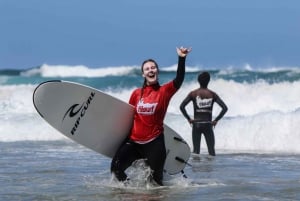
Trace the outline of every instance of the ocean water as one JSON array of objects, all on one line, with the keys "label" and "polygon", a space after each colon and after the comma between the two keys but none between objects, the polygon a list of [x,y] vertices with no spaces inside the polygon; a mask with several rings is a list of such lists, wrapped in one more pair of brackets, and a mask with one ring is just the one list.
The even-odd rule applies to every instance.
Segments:
[{"label": "ocean water", "polygon": [[[165,187],[154,187],[144,181],[148,169],[141,164],[127,170],[134,182],[127,187],[114,181],[109,172],[110,159],[94,152],[68,139],[46,123],[36,112],[32,103],[32,95],[35,88],[40,82],[56,79],[69,80],[97,88],[127,102],[133,89],[142,85],[142,79],[139,66],[128,66],[93,68],[82,66],[52,66],[46,65],[26,70],[0,70],[0,200],[139,200],[146,201],[155,200],[159,201],[166,200],[174,201],[185,200],[300,200],[300,71],[299,67],[254,68],[250,66],[236,68],[208,69],[212,77],[209,87],[221,96],[230,110],[215,128],[216,148],[217,155],[214,159],[207,158],[206,143],[202,139],[200,159],[191,157],[185,169],[186,178],[181,175],[165,175]],[[191,128],[180,112],[179,105],[189,91],[198,87],[196,78],[202,67],[188,67],[184,83],[170,103],[165,122],[182,136],[192,149]],[[174,78],[176,66],[160,66],[160,83],[164,83]],[[216,104],[213,115],[217,115],[220,109]],[[187,109],[192,114],[192,104]]]}]

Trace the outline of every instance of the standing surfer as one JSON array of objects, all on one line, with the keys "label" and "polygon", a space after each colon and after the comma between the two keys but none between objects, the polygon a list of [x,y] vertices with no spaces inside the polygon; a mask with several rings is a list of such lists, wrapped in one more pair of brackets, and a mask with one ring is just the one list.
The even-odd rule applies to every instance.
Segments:
[{"label": "standing surfer", "polygon": [[178,61],[177,73],[175,79],[163,85],[159,85],[158,78],[159,70],[156,61],[152,59],[145,60],[142,64],[141,69],[144,80],[143,86],[133,91],[129,100],[129,103],[135,107],[135,111],[133,125],[127,139],[119,148],[112,160],[111,165],[111,171],[119,181],[124,181],[128,180],[125,170],[135,161],[139,159],[144,159],[151,169],[152,173],[151,178],[159,185],[163,185],[163,170],[166,157],[166,152],[163,132],[164,134],[163,122],[170,100],[180,87],[184,81],[185,69],[185,62],[187,54],[191,51],[191,48],[186,48],[182,47],[177,49]]},{"label": "standing surfer", "polygon": [[[226,105],[220,97],[216,93],[209,89],[207,87],[210,80],[210,75],[208,72],[204,72],[198,75],[198,81],[201,87],[197,89],[190,92],[180,105],[180,109],[182,113],[192,126],[192,130],[193,152],[195,154],[199,154],[200,152],[201,136],[203,132],[205,137],[209,155],[215,156],[215,141],[213,127],[215,127],[217,123],[224,115],[228,109]],[[222,109],[217,117],[212,121],[212,116],[213,104],[216,102]],[[189,116],[185,108],[190,101],[194,102],[193,103],[194,115],[194,120]]]}]

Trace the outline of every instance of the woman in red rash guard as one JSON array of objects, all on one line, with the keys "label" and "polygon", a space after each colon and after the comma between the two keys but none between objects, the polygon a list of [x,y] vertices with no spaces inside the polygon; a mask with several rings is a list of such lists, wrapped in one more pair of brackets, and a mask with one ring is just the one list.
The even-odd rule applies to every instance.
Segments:
[{"label": "woman in red rash guard", "polygon": [[166,152],[163,133],[164,133],[163,122],[170,100],[180,87],[184,81],[185,69],[185,62],[187,54],[191,51],[191,48],[186,48],[182,47],[177,49],[178,59],[178,64],[177,73],[175,79],[161,86],[158,81],[158,65],[154,60],[150,59],[143,62],[141,68],[144,79],[144,83],[142,87],[133,91],[130,98],[129,103],[135,107],[134,122],[128,137],[125,141],[119,148],[111,162],[111,171],[119,181],[124,181],[128,180],[125,170],[135,161],[139,159],[145,159],[145,161],[152,171],[151,180],[154,180],[158,185],[162,185],[164,164],[166,157]]}]

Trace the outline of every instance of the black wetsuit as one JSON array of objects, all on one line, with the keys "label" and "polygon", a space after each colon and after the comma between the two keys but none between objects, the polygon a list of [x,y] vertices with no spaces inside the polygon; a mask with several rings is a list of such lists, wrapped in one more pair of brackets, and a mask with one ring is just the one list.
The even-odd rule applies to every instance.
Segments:
[{"label": "black wetsuit", "polygon": [[[163,185],[162,181],[163,179],[163,169],[166,157],[166,150],[164,140],[164,134],[160,133],[155,139],[149,142],[144,143],[136,142],[128,137],[125,141],[120,147],[116,153],[112,161],[111,166],[111,171],[116,177],[120,181],[125,181],[127,178],[125,171],[133,162],[139,159],[145,159],[145,161],[150,167],[153,171],[152,177],[155,182],[160,185]],[[179,57],[178,64],[177,73],[175,78],[173,81],[173,88],[179,89],[183,82],[185,73],[185,57]],[[159,122],[155,122],[155,124],[159,124]],[[158,88],[161,86],[157,86]]]},{"label": "black wetsuit", "polygon": [[222,109],[218,116],[216,117],[214,121],[217,121],[221,119],[227,111],[227,107],[220,97],[214,92],[206,88],[199,88],[189,93],[187,97],[183,101],[180,106],[180,109],[184,116],[188,121],[192,121],[185,108],[185,106],[191,101],[193,102],[194,116],[192,132],[193,148],[194,148],[193,153],[200,154],[201,134],[203,133],[205,137],[207,146],[208,147],[208,151],[210,155],[215,156],[215,141],[213,128],[212,121],[212,115],[213,105],[215,101]]},{"label": "black wetsuit", "polygon": [[139,159],[145,159],[146,164],[154,171],[152,176],[154,180],[157,184],[162,185],[163,173],[163,169],[164,163],[166,156],[166,152],[164,140],[164,135],[159,135],[156,139],[148,143],[144,144],[139,144],[129,139],[125,141],[125,142],[118,150],[116,155],[113,159],[111,165],[111,170],[115,175],[119,181],[125,181],[127,178],[125,171],[133,162]]}]

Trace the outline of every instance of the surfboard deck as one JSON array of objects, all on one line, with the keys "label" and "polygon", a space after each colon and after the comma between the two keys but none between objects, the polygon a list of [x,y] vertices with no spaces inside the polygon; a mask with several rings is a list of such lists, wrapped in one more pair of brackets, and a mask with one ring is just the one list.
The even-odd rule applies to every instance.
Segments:
[{"label": "surfboard deck", "polygon": [[[39,84],[34,91],[33,96],[33,103],[35,108],[42,118],[65,136],[82,145],[110,158],[112,158],[117,150],[128,134],[132,126],[134,111],[134,107],[116,98],[97,89],[77,83],[60,80],[51,80]],[[168,174],[177,174],[183,170],[190,155],[190,149],[188,145],[179,134],[166,125],[164,125],[165,132],[164,133],[167,156],[164,168]]]}]

